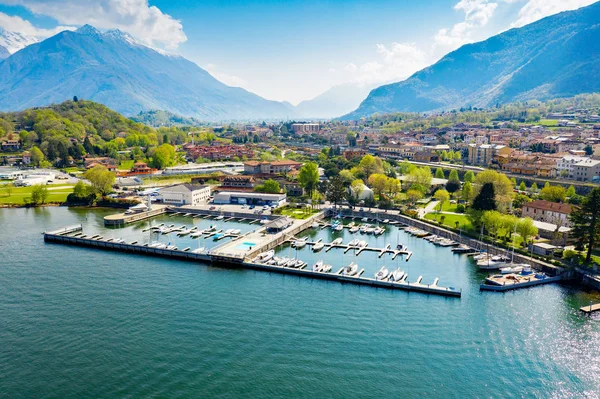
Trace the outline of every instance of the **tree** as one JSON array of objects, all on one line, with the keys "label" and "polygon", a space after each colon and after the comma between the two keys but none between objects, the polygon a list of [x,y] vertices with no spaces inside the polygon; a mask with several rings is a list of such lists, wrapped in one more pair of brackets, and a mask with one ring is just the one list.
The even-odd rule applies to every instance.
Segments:
[{"label": "tree", "polygon": [[516,216],[512,215],[501,215],[501,217],[499,223],[499,228],[503,229],[505,234],[505,240],[511,237],[514,231],[519,220]]},{"label": "tree", "polygon": [[361,160],[358,167],[364,174],[367,179],[373,174],[384,174],[383,162],[380,157],[375,157],[371,155],[367,154]]},{"label": "tree", "polygon": [[256,186],[255,189],[256,192],[267,193],[276,194],[281,192],[281,188],[279,183],[274,180],[271,179],[267,180],[261,185]]},{"label": "tree", "polygon": [[472,183],[467,181],[463,186],[461,196],[464,202],[469,202],[473,193]]},{"label": "tree", "polygon": [[510,181],[513,187],[516,187],[517,185],[516,178],[512,177],[511,179],[510,177]]},{"label": "tree", "polygon": [[409,189],[406,194],[406,198],[411,205],[417,204],[415,203],[423,198],[423,194],[421,191],[413,189]]},{"label": "tree", "polygon": [[543,188],[540,192],[540,198],[547,201],[554,202],[564,202],[566,199],[566,191],[563,187],[559,186],[548,186]]},{"label": "tree", "polygon": [[385,189],[387,183],[388,177],[383,174],[372,174],[368,179],[368,186],[374,190],[378,197],[382,197],[381,196]]},{"label": "tree", "polygon": [[31,150],[30,152],[31,156],[31,161],[33,165],[37,166],[41,165],[40,164],[44,159],[45,158],[43,152],[36,146],[34,146]]},{"label": "tree", "polygon": [[448,181],[446,185],[446,190],[450,193],[452,194],[458,191],[461,187],[460,181],[459,179],[458,172],[454,169],[450,172]]},{"label": "tree", "polygon": [[97,165],[85,172],[84,176],[91,184],[93,188],[95,193],[103,196],[108,194],[112,191],[112,187],[116,179],[114,173],[109,171],[107,168],[101,165]]},{"label": "tree", "polygon": [[326,187],[326,196],[327,200],[333,203],[337,207],[338,203],[342,202],[346,195],[346,190],[344,180],[339,176],[333,176],[329,181]]},{"label": "tree", "polygon": [[355,180],[355,176],[347,169],[343,169],[338,174],[340,177],[344,182],[347,185],[351,184],[352,181]]},{"label": "tree", "polygon": [[77,96],[74,96],[73,98],[73,102],[78,102],[79,101]]},{"label": "tree", "polygon": [[473,183],[475,180],[475,176],[473,172],[474,171],[468,171],[466,172],[463,179],[466,182]]},{"label": "tree", "polygon": [[584,199],[580,207],[574,209],[570,215],[570,219],[573,225],[572,230],[572,234],[577,243],[576,248],[580,250],[584,249],[587,243],[587,249],[586,262],[590,262],[593,250],[596,244],[597,239],[600,234],[600,188],[594,188]]},{"label": "tree", "polygon": [[575,196],[576,195],[576,191],[573,185],[572,185],[570,186],[569,186],[565,193],[566,197],[570,198]]},{"label": "tree", "polygon": [[417,185],[421,187],[426,191],[428,191],[431,185],[432,177],[430,169],[426,167],[422,168],[416,168],[411,171],[408,176],[408,180],[411,185],[411,187]]},{"label": "tree", "polygon": [[518,221],[516,228],[517,232],[523,239],[523,247],[527,247],[528,238],[538,235],[538,228],[534,224],[532,218],[525,218]]},{"label": "tree", "polygon": [[15,186],[11,183],[6,183],[3,188],[5,193],[7,197],[11,197],[14,187]]},{"label": "tree", "polygon": [[485,183],[473,201],[472,206],[474,210],[484,211],[491,210],[496,210],[495,191],[493,183]]},{"label": "tree", "polygon": [[312,162],[306,162],[300,169],[298,177],[298,181],[303,188],[308,194],[312,198],[315,189],[316,189],[319,182],[319,178],[318,165]]},{"label": "tree", "polygon": [[47,198],[49,193],[47,187],[44,185],[38,184],[40,185],[33,185],[30,197],[30,202],[34,205],[39,205],[44,204]]},{"label": "tree", "polygon": [[485,228],[488,232],[490,236],[496,237],[499,229],[501,225],[502,214],[496,211],[485,211],[482,215],[481,220]]},{"label": "tree", "polygon": [[401,191],[402,187],[400,180],[396,178],[388,178],[386,184],[385,191],[390,198],[394,198]]},{"label": "tree", "polygon": [[487,183],[492,183],[494,187],[495,200],[498,207],[503,208],[507,208],[512,201],[513,191],[513,185],[506,175],[492,170],[486,170],[477,174],[475,181],[475,190],[476,194],[483,185]]},{"label": "tree", "polygon": [[584,149],[585,152],[587,156],[590,156],[594,154],[594,150],[592,146],[591,145],[587,145]]},{"label": "tree", "polygon": [[444,179],[445,177],[444,173],[442,168],[437,168],[435,173],[435,177],[440,179]]},{"label": "tree", "polygon": [[439,209],[440,213],[443,208],[444,203],[448,201],[450,199],[450,195],[449,192],[443,189],[442,189],[435,191],[434,197],[438,202],[439,200]]},{"label": "tree", "polygon": [[448,180],[458,181],[460,182],[459,176],[457,170],[453,169],[450,172]]},{"label": "tree", "polygon": [[163,169],[173,164],[176,158],[176,154],[175,149],[172,145],[168,144],[162,144],[154,150],[151,162],[151,166],[159,169]]},{"label": "tree", "polygon": [[526,191],[527,189],[526,185],[524,181],[521,181],[520,185],[519,186],[519,190],[522,191]]},{"label": "tree", "polygon": [[538,191],[538,187],[536,183],[535,182],[531,185],[530,190],[530,192],[533,193],[537,193]]},{"label": "tree", "polygon": [[400,175],[407,175],[413,170],[417,168],[414,164],[412,164],[408,161],[407,160],[403,160],[403,161],[399,163],[399,171]]}]

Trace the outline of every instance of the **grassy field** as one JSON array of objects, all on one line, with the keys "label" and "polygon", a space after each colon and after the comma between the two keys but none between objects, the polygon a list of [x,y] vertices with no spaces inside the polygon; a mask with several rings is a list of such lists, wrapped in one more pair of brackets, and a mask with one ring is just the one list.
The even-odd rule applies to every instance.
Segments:
[{"label": "grassy field", "polygon": [[134,164],[134,160],[122,160],[118,166],[119,171],[120,170],[129,170],[133,168]]},{"label": "grassy field", "polygon": [[425,215],[425,219],[430,220],[436,221],[440,221],[442,216],[444,216],[443,226],[444,225],[452,228],[456,228],[456,222],[458,221],[460,226],[463,230],[472,231],[473,229],[471,223],[466,216],[462,215],[458,215],[429,213],[430,214]]},{"label": "grassy field", "polygon": [[290,217],[296,219],[305,219],[319,212],[320,211],[316,209],[314,210],[310,208],[296,208],[289,207],[279,210],[277,210],[277,214],[281,214],[281,215]]},{"label": "grassy field", "polygon": [[[25,205],[26,200],[30,198],[33,187],[17,187],[13,188],[10,196],[9,197],[4,187],[0,187],[0,203],[5,204]],[[73,192],[74,185],[51,185],[47,186],[49,193],[45,203],[52,203],[65,202],[68,195]]]}]

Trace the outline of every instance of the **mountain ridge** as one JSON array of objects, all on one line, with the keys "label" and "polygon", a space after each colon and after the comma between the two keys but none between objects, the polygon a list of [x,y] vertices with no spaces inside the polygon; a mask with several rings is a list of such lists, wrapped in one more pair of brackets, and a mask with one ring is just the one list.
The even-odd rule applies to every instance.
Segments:
[{"label": "mountain ridge", "polygon": [[89,25],[84,25],[76,31],[63,31],[39,43],[31,44],[0,62],[0,110],[17,110],[61,102],[76,95],[83,98],[99,102],[126,115],[135,115],[142,111],[160,109],[184,116],[188,116],[211,121],[283,118],[292,113],[285,104],[268,100],[242,89],[225,85],[194,63],[180,56],[166,53],[139,43],[129,35],[117,30],[111,30],[104,33]]},{"label": "mountain ridge", "polygon": [[534,99],[542,100],[559,97],[566,97],[600,90],[600,85],[594,77],[600,73],[600,2],[586,7],[553,15],[520,28],[514,28],[481,42],[465,45],[445,56],[436,63],[414,74],[404,81],[381,86],[373,90],[357,109],[341,118],[345,120],[366,117],[374,113],[407,112],[423,112],[454,109],[466,106],[488,107],[495,104]]}]

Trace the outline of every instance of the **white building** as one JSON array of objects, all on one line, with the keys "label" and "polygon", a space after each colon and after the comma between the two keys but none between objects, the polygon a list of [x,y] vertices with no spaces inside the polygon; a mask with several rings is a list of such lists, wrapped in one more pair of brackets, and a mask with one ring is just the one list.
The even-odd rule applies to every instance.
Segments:
[{"label": "white building", "polygon": [[159,189],[159,196],[163,203],[167,205],[175,205],[179,206],[184,205],[190,205],[194,206],[207,203],[211,194],[211,190],[210,186],[195,185],[189,184],[183,184]]},{"label": "white building", "polygon": [[362,186],[363,187],[358,190],[360,192],[356,193],[355,190],[351,187],[347,189],[351,191],[352,191],[353,196],[359,201],[363,201],[369,199],[373,199],[374,197],[374,193],[372,189],[363,184]]},{"label": "white building", "polygon": [[223,191],[214,195],[213,204],[220,204],[261,205],[280,206],[286,203],[287,196],[285,193],[281,194],[258,193],[252,192],[253,193],[243,192],[231,192]]},{"label": "white building", "polygon": [[162,173],[166,175],[193,174],[198,174],[198,175],[215,173],[219,172],[236,174],[244,171],[244,164],[241,162],[210,162],[212,163],[198,164],[189,163],[187,164],[166,168]]},{"label": "white building", "polygon": [[557,172],[557,176],[565,178],[574,179],[574,168],[576,164],[582,161],[589,160],[589,158],[572,155],[566,155],[558,161],[556,166]]}]

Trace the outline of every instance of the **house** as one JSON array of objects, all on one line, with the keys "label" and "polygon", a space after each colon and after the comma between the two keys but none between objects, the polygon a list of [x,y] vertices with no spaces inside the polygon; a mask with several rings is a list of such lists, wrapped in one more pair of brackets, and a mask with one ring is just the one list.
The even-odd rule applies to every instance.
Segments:
[{"label": "house", "polygon": [[209,198],[211,195],[211,190],[210,186],[186,184],[182,184],[159,189],[159,197],[161,198],[162,202],[168,205],[175,205],[179,206],[186,205],[196,206],[208,202]]},{"label": "house", "polygon": [[594,181],[600,179],[600,161],[598,160],[587,159],[579,162],[574,165],[574,170],[573,174],[575,180],[580,181]]},{"label": "house", "polygon": [[22,161],[24,165],[28,165],[31,164],[32,160],[31,156],[31,152],[27,151],[24,151],[22,155]]},{"label": "house", "polygon": [[344,151],[343,155],[346,160],[350,160],[354,158],[362,157],[367,154],[367,150],[360,148],[349,148]]},{"label": "house", "polygon": [[236,175],[232,176],[228,176],[223,179],[222,186],[224,188],[246,188],[253,189],[256,183],[256,179],[253,176]]},{"label": "house", "polygon": [[244,173],[249,174],[274,174],[285,173],[290,172],[294,170],[299,170],[302,165],[302,163],[290,160],[281,160],[279,161],[266,162],[256,161],[250,161],[244,162]]},{"label": "house", "polygon": [[116,162],[112,158],[106,157],[86,157],[84,160],[84,165],[86,169],[90,169],[98,165],[104,166],[110,171],[116,171],[117,167]]},{"label": "house", "polygon": [[423,151],[415,152],[412,158],[412,160],[420,162],[438,162],[441,160],[440,159],[439,155],[435,152],[430,150],[425,150]]},{"label": "house", "polygon": [[18,151],[20,148],[20,144],[19,140],[14,140],[10,139],[2,142],[1,146],[3,151]]},{"label": "house", "polygon": [[295,134],[303,134],[318,133],[320,129],[320,125],[319,124],[307,123],[294,123],[296,124],[292,124],[291,129]]},{"label": "house", "polygon": [[537,221],[555,224],[561,226],[570,226],[571,224],[569,218],[572,211],[572,206],[568,204],[558,203],[542,200],[536,200],[531,202],[530,202],[523,205],[522,214],[523,217],[529,217]]}]

